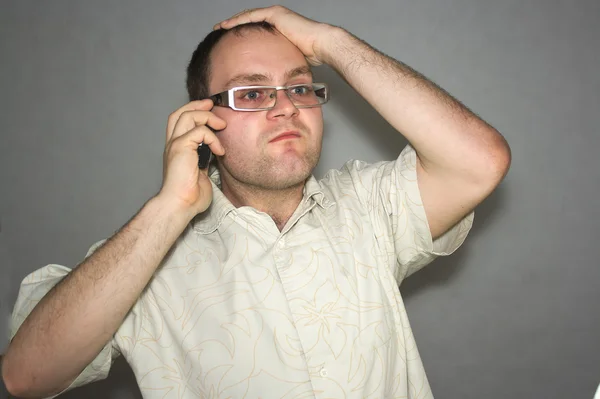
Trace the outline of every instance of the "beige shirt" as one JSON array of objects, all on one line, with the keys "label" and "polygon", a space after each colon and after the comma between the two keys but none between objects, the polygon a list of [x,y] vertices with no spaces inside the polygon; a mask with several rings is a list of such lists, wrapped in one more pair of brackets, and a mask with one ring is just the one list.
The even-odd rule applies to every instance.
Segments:
[{"label": "beige shirt", "polygon": [[[396,161],[371,164],[355,161],[317,181],[313,176],[306,182],[303,200],[281,233],[269,216],[250,207],[235,208],[220,191],[218,173],[213,174],[214,198],[209,210],[197,216],[179,238],[110,342],[68,389],[106,377],[113,359],[121,353],[132,368],[144,398],[432,398],[431,392],[398,288],[402,280],[440,255],[450,254],[462,244],[472,224],[472,213],[433,243],[417,185],[415,152],[409,145]],[[71,270],[63,266],[49,265],[25,277],[13,315],[12,334],[43,295]]]}]

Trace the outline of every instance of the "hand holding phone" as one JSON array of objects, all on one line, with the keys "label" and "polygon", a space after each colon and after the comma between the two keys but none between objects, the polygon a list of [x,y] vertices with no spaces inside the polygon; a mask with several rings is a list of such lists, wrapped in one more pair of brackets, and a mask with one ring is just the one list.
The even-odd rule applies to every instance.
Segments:
[{"label": "hand holding phone", "polygon": [[209,205],[212,200],[212,186],[206,172],[213,151],[216,155],[224,155],[224,149],[214,131],[226,128],[226,122],[211,112],[214,103],[209,100],[201,100],[188,103],[170,115],[168,121],[163,167],[163,183],[158,195],[167,200],[183,204],[191,210],[193,215],[204,211]]}]

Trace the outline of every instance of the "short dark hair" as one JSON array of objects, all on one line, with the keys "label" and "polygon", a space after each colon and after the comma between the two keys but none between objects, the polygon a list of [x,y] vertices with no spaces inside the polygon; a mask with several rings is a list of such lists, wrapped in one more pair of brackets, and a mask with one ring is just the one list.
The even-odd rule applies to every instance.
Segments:
[{"label": "short dark hair", "polygon": [[208,89],[210,76],[210,56],[212,51],[218,42],[229,32],[238,35],[242,35],[245,30],[261,30],[273,33],[277,30],[269,22],[254,22],[251,23],[239,25],[229,30],[221,29],[215,30],[209,33],[198,45],[192,56],[187,68],[187,77],[186,82],[189,99],[190,101],[199,100],[209,97]]}]

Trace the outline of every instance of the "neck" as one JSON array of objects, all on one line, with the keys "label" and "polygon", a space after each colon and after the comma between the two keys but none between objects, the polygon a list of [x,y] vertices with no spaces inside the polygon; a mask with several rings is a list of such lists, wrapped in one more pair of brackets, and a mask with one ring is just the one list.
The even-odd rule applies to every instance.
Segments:
[{"label": "neck", "polygon": [[249,206],[267,214],[272,218],[280,231],[281,231],[298,206],[302,199],[303,195],[304,181],[297,185],[283,189],[269,189],[245,184],[236,180],[230,176],[225,176],[225,174],[221,174],[221,190],[223,193],[235,207]]}]

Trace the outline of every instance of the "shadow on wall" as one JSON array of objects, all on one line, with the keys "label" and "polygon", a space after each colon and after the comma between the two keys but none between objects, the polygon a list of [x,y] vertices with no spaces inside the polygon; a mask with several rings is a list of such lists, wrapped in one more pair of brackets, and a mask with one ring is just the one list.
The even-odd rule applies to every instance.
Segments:
[{"label": "shadow on wall", "polygon": [[10,320],[20,281],[17,281],[15,277],[16,273],[15,263],[9,253],[7,244],[8,240],[7,233],[4,228],[2,218],[0,215],[0,272],[2,276],[0,279],[0,354],[5,353],[9,342],[9,332]]},{"label": "shadow on wall", "polygon": [[470,243],[469,237],[480,234],[487,226],[492,225],[498,209],[502,207],[504,192],[502,185],[489,196],[480,206],[476,208],[474,220],[472,228],[464,244],[452,255],[445,257],[439,257],[430,265],[422,269],[402,282],[401,287],[402,297],[406,300],[427,286],[449,283],[454,278],[458,276],[458,272],[462,265],[464,265],[468,256]]}]

